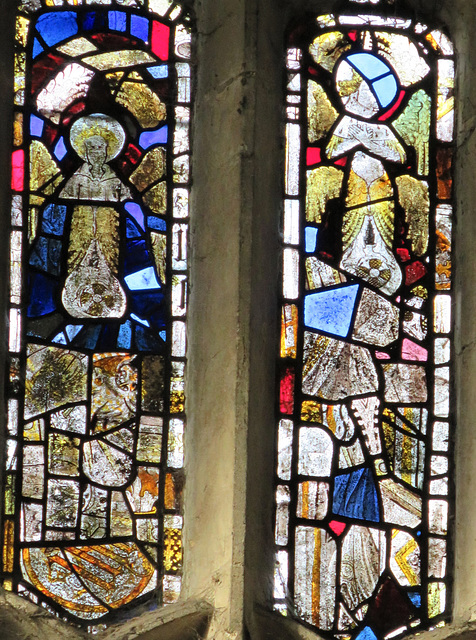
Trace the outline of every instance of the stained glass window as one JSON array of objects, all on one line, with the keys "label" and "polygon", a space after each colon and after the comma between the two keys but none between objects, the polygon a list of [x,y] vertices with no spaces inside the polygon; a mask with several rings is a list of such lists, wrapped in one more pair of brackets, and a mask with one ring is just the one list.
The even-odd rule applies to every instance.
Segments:
[{"label": "stained glass window", "polygon": [[83,625],[106,624],[115,614],[149,599],[161,605],[176,601],[180,592],[183,464],[185,333],[187,301],[187,243],[190,181],[191,19],[178,1],[165,0],[21,0],[17,11],[15,57],[12,192],[7,453],[4,490],[3,586],[39,604],[59,616]]},{"label": "stained glass window", "polygon": [[283,265],[280,354],[276,527],[275,608],[339,639],[381,640],[443,623],[449,614],[449,586],[447,582],[448,523],[451,512],[451,338],[452,168],[454,112],[454,50],[448,35],[409,16],[398,17],[385,1],[349,0],[342,13],[309,18],[291,27],[287,39]]}]

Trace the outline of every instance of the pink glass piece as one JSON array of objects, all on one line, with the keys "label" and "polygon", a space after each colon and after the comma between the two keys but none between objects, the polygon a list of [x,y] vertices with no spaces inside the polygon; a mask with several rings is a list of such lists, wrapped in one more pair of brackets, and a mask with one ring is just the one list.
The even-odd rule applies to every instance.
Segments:
[{"label": "pink glass piece", "polygon": [[428,351],[424,348],[410,340],[405,338],[402,344],[402,359],[407,360],[412,360],[425,362],[428,358]]},{"label": "pink glass piece", "polygon": [[307,150],[307,164],[308,166],[320,163],[321,161],[321,149],[319,148],[313,147],[309,147]]},{"label": "pink glass piece", "polygon": [[162,60],[168,60],[169,52],[169,46],[170,28],[154,20],[152,27],[152,33],[151,46],[152,52]]},{"label": "pink glass piece", "polygon": [[342,522],[336,521],[332,521],[329,523],[329,527],[336,535],[340,536],[343,532],[345,530],[346,524]]},{"label": "pink glass piece", "polygon": [[285,371],[280,384],[280,412],[287,415],[292,415],[294,410],[294,392],[295,376],[293,368],[287,368]]},{"label": "pink glass piece", "polygon": [[376,358],[380,360],[387,360],[391,359],[390,355],[384,352],[378,351],[376,351],[375,354]]},{"label": "pink glass piece", "polygon": [[24,184],[24,152],[21,148],[20,150],[14,151],[12,155],[12,179],[11,184],[12,190],[17,191],[22,191]]}]

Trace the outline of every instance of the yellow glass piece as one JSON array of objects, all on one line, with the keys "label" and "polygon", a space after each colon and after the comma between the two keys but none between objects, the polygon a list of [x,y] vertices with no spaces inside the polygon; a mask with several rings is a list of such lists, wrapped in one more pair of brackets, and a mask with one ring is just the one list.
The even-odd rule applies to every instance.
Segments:
[{"label": "yellow glass piece", "polygon": [[301,418],[303,421],[321,423],[322,425],[323,419],[323,407],[320,403],[313,401],[303,401],[301,409]]},{"label": "yellow glass piece", "polygon": [[72,216],[70,240],[68,251],[68,273],[74,271],[79,265],[85,256],[94,238],[96,239],[103,255],[111,271],[117,272],[119,256],[119,250],[117,240],[119,232],[119,214],[114,209],[107,207],[76,206]]},{"label": "yellow glass piece", "polygon": [[140,64],[146,64],[157,63],[156,59],[144,51],[136,50],[122,50],[120,51],[114,51],[103,53],[101,53],[83,58],[84,62],[97,70],[104,71],[111,69],[121,68],[133,66]]},{"label": "yellow glass piece", "polygon": [[15,104],[20,105],[24,104],[25,77],[26,59],[26,54],[23,52],[19,52],[15,54],[14,61],[14,93],[15,91],[14,102]]},{"label": "yellow glass piece", "polygon": [[307,172],[306,216],[307,221],[319,223],[322,221],[322,216],[326,210],[327,203],[331,200],[339,197],[344,175],[343,171],[334,167],[320,167]]},{"label": "yellow glass piece", "polygon": [[351,169],[349,177],[347,189],[346,206],[351,207],[393,197],[393,191],[390,180],[386,172],[383,171],[382,175],[369,184],[360,176]]},{"label": "yellow glass piece", "polygon": [[164,533],[164,569],[169,572],[176,572],[181,568],[182,554],[181,530],[177,529],[165,528]]},{"label": "yellow glass piece", "polygon": [[446,607],[446,587],[444,583],[433,582],[428,585],[428,616],[431,618],[441,614],[445,611]]},{"label": "yellow glass piece", "polygon": [[30,146],[30,191],[36,191],[43,190],[44,195],[52,195],[56,187],[61,180],[61,174],[58,166],[43,143],[39,141],[33,141]]},{"label": "yellow glass piece", "polygon": [[13,550],[14,542],[14,522],[10,520],[6,520],[4,526],[4,536],[3,559],[3,568],[4,572],[11,573],[13,570],[14,548]]},{"label": "yellow glass piece", "polygon": [[322,139],[327,133],[337,119],[338,113],[333,107],[322,86],[311,79],[308,84],[308,136],[311,143]]},{"label": "yellow glass piece", "polygon": [[394,233],[394,205],[393,201],[387,201],[385,202],[377,203],[351,210],[344,215],[343,224],[343,234],[342,241],[344,250],[346,250],[356,238],[368,216],[372,216],[379,232],[386,245],[390,248],[392,245]]},{"label": "yellow glass piece", "polygon": [[282,310],[281,339],[281,343],[280,356],[283,358],[287,357],[296,358],[297,333],[298,331],[298,311],[296,305],[285,305]]},{"label": "yellow glass piece", "polygon": [[[403,546],[399,549],[395,555],[395,561],[407,580],[411,586],[416,586],[420,584],[420,580],[411,563],[413,559],[411,556],[417,552],[419,548],[415,540],[412,538]],[[399,531],[397,530],[392,530],[392,538],[395,538]]]},{"label": "yellow glass piece", "polygon": [[404,140],[408,144],[414,147],[417,156],[418,174],[423,175],[427,175],[429,171],[429,139],[431,99],[423,89],[413,95],[404,111],[394,123],[394,127]]},{"label": "yellow glass piece", "polygon": [[408,175],[404,175],[396,179],[400,204],[405,211],[405,220],[408,225],[408,237],[411,242],[412,250],[417,256],[421,256],[425,254],[428,248],[429,230],[429,211],[430,207],[429,196],[429,189],[427,183],[414,178]]},{"label": "yellow glass piece", "polygon": [[164,503],[165,509],[171,509],[171,510],[176,508],[176,490],[174,477],[171,473],[167,473],[165,480],[164,499]]},{"label": "yellow glass piece", "polygon": [[170,413],[184,413],[185,394],[183,391],[172,391],[170,395]]},{"label": "yellow glass piece", "polygon": [[326,15],[319,16],[316,20],[319,26],[325,27],[328,26],[334,26],[337,24],[336,23],[334,15],[330,14],[324,14]]},{"label": "yellow glass piece", "polygon": [[122,84],[121,88],[116,97],[117,102],[129,109],[138,121],[140,126],[147,129],[157,127],[166,117],[166,106],[159,98],[146,84],[126,81]]},{"label": "yellow glass piece", "polygon": [[23,142],[23,114],[19,112],[14,113],[13,132],[13,138],[15,146],[21,146]]},{"label": "yellow glass piece", "polygon": [[[30,206],[28,216],[28,237],[31,244],[36,237],[38,226],[39,214],[39,210],[37,206]],[[40,197],[37,198],[41,201],[40,206],[44,199]],[[31,202],[34,196],[30,196],[30,202]]]},{"label": "yellow glass piece", "polygon": [[4,497],[5,501],[4,508],[5,515],[9,515],[13,516],[15,512],[15,477],[10,474],[6,476],[5,485],[5,492]]},{"label": "yellow glass piece", "polygon": [[7,591],[11,591],[13,590],[13,586],[12,581],[11,579],[5,579],[3,582],[3,588]]},{"label": "yellow glass piece", "polygon": [[23,16],[17,16],[16,23],[16,40],[22,47],[26,46],[30,21]]},{"label": "yellow glass piece", "polygon": [[83,37],[79,37],[65,44],[58,47],[58,51],[72,57],[76,57],[80,55],[92,52],[97,50],[97,47],[91,42],[87,39]]},{"label": "yellow glass piece", "polygon": [[131,182],[141,191],[145,190],[150,185],[159,180],[164,176],[166,165],[166,154],[164,148],[156,148],[146,153],[138,168],[133,172],[130,178]]},{"label": "yellow glass piece", "polygon": [[161,182],[153,187],[143,195],[143,199],[146,205],[155,213],[159,214],[163,214],[166,212],[167,200],[167,188],[165,182]]},{"label": "yellow glass piece", "polygon": [[32,422],[25,425],[23,432],[23,436],[26,441],[34,441],[41,442],[44,438],[44,427],[42,421],[36,420]]},{"label": "yellow glass piece", "polygon": [[351,45],[344,33],[336,31],[323,34],[317,37],[310,46],[309,50],[316,63],[320,65],[330,72],[332,72],[336,63],[345,51],[351,48]]},{"label": "yellow glass piece", "polygon": [[151,240],[152,250],[154,257],[157,270],[160,278],[163,283],[166,283],[166,251],[167,239],[165,234],[161,234],[153,232],[151,232],[150,236]]}]

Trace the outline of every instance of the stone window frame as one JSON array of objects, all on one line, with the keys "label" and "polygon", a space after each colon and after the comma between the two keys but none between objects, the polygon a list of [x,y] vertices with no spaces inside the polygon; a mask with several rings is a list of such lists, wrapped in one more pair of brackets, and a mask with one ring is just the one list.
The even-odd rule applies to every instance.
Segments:
[{"label": "stone window frame", "polygon": [[[188,338],[186,469],[183,591],[180,602],[112,626],[98,637],[108,640],[169,640],[205,637],[216,640],[319,639],[319,635],[298,623],[272,612],[273,540],[273,487],[275,456],[275,368],[278,333],[277,301],[280,263],[279,227],[282,189],[284,84],[283,80],[284,30],[291,19],[303,12],[324,13],[339,9],[340,0],[196,0],[194,8],[197,22],[196,55],[200,62],[195,98],[191,241],[191,287]],[[454,638],[476,631],[476,511],[474,507],[476,439],[472,416],[476,414],[476,323],[472,322],[476,305],[476,254],[471,234],[476,232],[476,216],[472,215],[472,186],[476,164],[476,82],[476,49],[470,28],[476,23],[476,2],[457,0],[439,5],[435,0],[407,0],[421,22],[447,25],[455,45],[457,58],[457,145],[456,184],[455,385],[457,389],[456,506],[454,565],[453,622],[424,635],[430,639]],[[14,0],[0,0],[2,35],[0,43],[2,93],[8,98],[0,103],[0,213],[7,226],[10,203],[9,181],[11,140]],[[83,639],[87,636],[14,594],[4,592],[0,594],[0,614],[3,636],[9,640]],[[0,252],[4,274],[8,268],[8,234],[0,234]],[[1,278],[0,303],[7,309],[7,278]],[[5,337],[6,312],[0,316],[0,330]],[[0,359],[6,354],[4,337]]]}]

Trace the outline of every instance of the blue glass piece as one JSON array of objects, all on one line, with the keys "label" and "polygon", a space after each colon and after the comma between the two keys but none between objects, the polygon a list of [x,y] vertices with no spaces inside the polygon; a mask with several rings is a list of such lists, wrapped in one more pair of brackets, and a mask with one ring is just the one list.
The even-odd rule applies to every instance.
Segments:
[{"label": "blue glass piece", "polygon": [[141,237],[141,233],[138,228],[134,221],[129,217],[126,220],[126,237],[128,238]]},{"label": "blue glass piece", "polygon": [[109,29],[122,32],[126,31],[127,15],[125,12],[119,11],[109,11],[108,17],[109,25]]},{"label": "blue glass piece", "polygon": [[147,327],[150,327],[150,323],[146,320],[140,318],[135,314],[131,313],[131,318],[137,322],[138,322],[142,324]]},{"label": "blue glass piece", "polygon": [[42,316],[52,312],[56,310],[56,306],[54,298],[57,282],[45,275],[39,274],[30,274],[29,278],[30,298],[29,305],[27,311],[27,316],[31,318]]},{"label": "blue glass piece", "polygon": [[421,594],[417,592],[408,592],[408,595],[411,601],[415,607],[420,608],[421,606]]},{"label": "blue glass piece", "polygon": [[53,12],[44,14],[38,19],[36,27],[38,31],[47,45],[52,46],[78,33],[78,26],[75,12],[61,11],[63,12]]},{"label": "blue glass piece", "polygon": [[304,322],[307,327],[317,330],[323,331],[341,337],[347,337],[351,325],[353,313],[359,285],[351,285],[336,289],[326,290],[320,292],[307,295],[304,302]]},{"label": "blue glass piece", "polygon": [[164,65],[158,65],[150,67],[147,67],[147,71],[156,79],[158,79],[167,78],[169,74],[168,71],[168,65],[166,64]]},{"label": "blue glass piece", "polygon": [[33,54],[32,52],[33,58],[34,58],[44,51],[44,49],[40,43],[37,38],[34,39],[33,48]]},{"label": "blue glass piece", "polygon": [[61,161],[67,153],[67,151],[63,137],[61,137],[55,147],[54,151],[54,155],[55,155],[57,159]]},{"label": "blue glass piece", "polygon": [[145,230],[144,218],[144,214],[140,206],[133,202],[129,202],[124,205],[126,210],[136,221],[143,230]]},{"label": "blue glass piece", "polygon": [[127,238],[127,247],[124,258],[124,275],[126,276],[142,269],[153,265],[152,260],[150,259],[145,240],[142,238]]},{"label": "blue glass piece", "polygon": [[163,347],[163,343],[158,336],[154,334],[150,331],[141,326],[136,326],[135,331],[135,338],[136,346],[139,350],[144,351],[152,351],[156,352],[161,350]]},{"label": "blue glass piece", "polygon": [[159,334],[163,341],[165,342],[166,340],[166,331],[160,331]]},{"label": "blue glass piece", "polygon": [[40,118],[34,115],[31,115],[30,120],[30,131],[31,135],[37,137],[41,137],[43,133],[44,125],[44,121]]},{"label": "blue glass piece", "polygon": [[318,229],[313,227],[306,227],[305,232],[305,251],[308,253],[314,253],[316,249],[318,232]]},{"label": "blue glass piece", "polygon": [[366,626],[355,638],[355,640],[377,640],[377,637],[370,627]]},{"label": "blue glass piece", "polygon": [[41,270],[54,275],[59,275],[60,271],[60,261],[62,244],[60,240],[40,236],[35,242],[34,246],[31,253],[29,263]]},{"label": "blue glass piece", "polygon": [[42,214],[42,232],[49,233],[59,236],[63,234],[64,225],[67,211],[67,206],[50,204],[44,210]]},{"label": "blue glass piece", "polygon": [[166,125],[152,131],[144,131],[140,136],[139,140],[139,144],[142,149],[147,149],[153,145],[158,144],[163,144],[167,142],[168,136],[168,126]]},{"label": "blue glass piece", "polygon": [[120,326],[117,339],[117,347],[123,349],[128,349],[131,347],[132,335],[132,324],[129,320]]},{"label": "blue glass piece", "polygon": [[385,62],[373,54],[365,52],[348,55],[347,59],[358,71],[368,79],[371,80],[390,72],[391,70]]},{"label": "blue glass piece", "polygon": [[63,332],[56,335],[52,340],[53,343],[61,344],[66,345],[67,343],[67,341],[64,333]]},{"label": "blue glass piece", "polygon": [[131,22],[130,31],[131,35],[136,37],[146,42],[148,41],[149,35],[149,23],[148,19],[143,17],[132,14],[131,17]]},{"label": "blue glass piece", "polygon": [[148,267],[142,270],[125,277],[124,279],[129,289],[133,291],[138,290],[142,290],[149,289],[147,290],[160,289],[160,285],[158,281],[153,267]]},{"label": "blue glass piece", "polygon": [[390,105],[396,97],[398,90],[398,86],[395,77],[391,74],[376,81],[372,84],[373,88],[382,107],[386,107]]},{"label": "blue glass piece", "polygon": [[335,476],[332,513],[336,515],[351,518],[363,519],[373,522],[379,522],[380,520],[377,490],[371,470],[367,468],[362,468],[351,472]]},{"label": "blue glass piece", "polygon": [[147,220],[147,224],[150,229],[152,229],[162,231],[166,231],[166,221],[160,218],[153,216],[149,216]]},{"label": "blue glass piece", "polygon": [[99,29],[103,29],[107,27],[107,15],[102,12],[88,12],[83,15],[82,21],[82,25],[83,29],[88,30]]},{"label": "blue glass piece", "polygon": [[67,325],[65,329],[66,334],[68,338],[70,341],[74,339],[81,330],[83,327],[83,325]]},{"label": "blue glass piece", "polygon": [[92,350],[96,348],[101,330],[101,325],[94,325],[87,327],[84,331],[80,332],[76,339],[72,342],[73,346],[79,347]]}]

